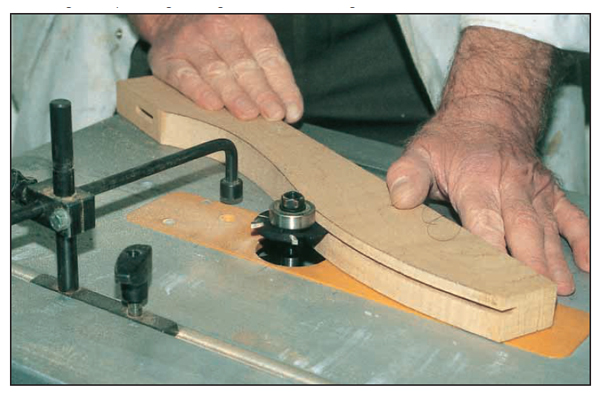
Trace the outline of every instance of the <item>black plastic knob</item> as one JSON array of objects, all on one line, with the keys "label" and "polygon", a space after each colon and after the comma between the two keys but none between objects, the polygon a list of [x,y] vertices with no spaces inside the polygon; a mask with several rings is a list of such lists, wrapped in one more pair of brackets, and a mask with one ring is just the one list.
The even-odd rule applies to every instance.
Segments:
[{"label": "black plastic knob", "polygon": [[115,281],[120,284],[122,297],[123,302],[128,306],[129,314],[135,316],[141,315],[141,304],[147,301],[150,276],[152,269],[152,247],[148,245],[136,244],[125,248],[118,257],[115,268]]}]

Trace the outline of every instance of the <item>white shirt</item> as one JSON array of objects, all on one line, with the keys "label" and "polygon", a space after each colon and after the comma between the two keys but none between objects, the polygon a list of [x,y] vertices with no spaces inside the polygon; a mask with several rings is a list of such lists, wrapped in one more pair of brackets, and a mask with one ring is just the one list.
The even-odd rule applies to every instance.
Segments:
[{"label": "white shirt", "polygon": [[72,102],[73,127],[75,131],[110,117],[114,114],[116,102],[116,81],[127,78],[132,50],[138,39],[125,15],[12,15],[11,94],[12,123],[11,136],[11,147],[13,156],[17,156],[28,150],[50,141],[49,104],[52,99],[65,98]]}]

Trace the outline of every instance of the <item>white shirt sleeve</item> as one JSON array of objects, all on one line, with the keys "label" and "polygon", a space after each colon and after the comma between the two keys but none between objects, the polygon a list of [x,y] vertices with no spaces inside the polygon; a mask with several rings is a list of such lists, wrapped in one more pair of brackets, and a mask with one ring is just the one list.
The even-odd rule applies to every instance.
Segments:
[{"label": "white shirt sleeve", "polygon": [[127,78],[132,50],[138,38],[125,15],[75,15],[71,14],[59,15],[28,15],[13,15],[11,19],[11,110],[13,119],[11,148],[14,156],[48,142],[50,138],[49,115],[49,101],[58,98],[65,98],[72,102],[73,131],[77,130],[114,115],[116,100],[116,80]]},{"label": "white shirt sleeve", "polygon": [[570,50],[584,52],[590,52],[590,19],[589,15],[578,15],[462,15],[460,19],[460,28],[461,30],[470,26],[482,26],[500,29],[523,35],[532,39],[543,42],[564,50]]},{"label": "white shirt sleeve", "polygon": [[401,30],[412,57],[413,62],[426,89],[433,106],[437,108],[441,100],[441,95],[460,36],[460,15],[398,15]]}]

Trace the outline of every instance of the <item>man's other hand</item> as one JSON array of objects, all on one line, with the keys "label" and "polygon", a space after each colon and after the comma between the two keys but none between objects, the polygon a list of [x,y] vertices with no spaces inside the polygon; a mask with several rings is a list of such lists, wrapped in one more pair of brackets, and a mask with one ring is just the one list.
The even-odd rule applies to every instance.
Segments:
[{"label": "man's other hand", "polygon": [[449,201],[458,213],[464,227],[502,251],[510,254],[557,284],[558,295],[569,295],[575,290],[573,278],[563,254],[560,235],[566,238],[573,251],[575,263],[583,271],[590,271],[590,238],[589,221],[582,211],[569,202],[549,171],[543,167],[536,154],[535,145],[543,126],[543,106],[547,96],[553,50],[550,46],[519,35],[490,28],[473,27],[466,30],[458,47],[437,115],[424,126],[407,148],[403,156],[389,168],[387,180],[392,202],[397,208],[406,209],[416,207],[428,197]]},{"label": "man's other hand", "polygon": [[387,179],[393,205],[401,209],[411,209],[422,203],[426,197],[450,202],[459,215],[464,227],[505,253],[508,248],[513,256],[555,282],[560,295],[570,295],[575,289],[573,279],[564,257],[560,237],[564,236],[572,247],[576,264],[583,270],[589,272],[590,266],[589,256],[590,250],[589,221],[582,211],[568,201],[564,193],[556,184],[550,172],[542,166],[540,160],[517,143],[508,143],[495,140],[499,135],[493,131],[483,136],[484,126],[477,134],[483,140],[461,141],[459,132],[466,132],[475,128],[454,123],[445,126],[436,122],[424,128],[409,146],[403,156],[389,168]]}]

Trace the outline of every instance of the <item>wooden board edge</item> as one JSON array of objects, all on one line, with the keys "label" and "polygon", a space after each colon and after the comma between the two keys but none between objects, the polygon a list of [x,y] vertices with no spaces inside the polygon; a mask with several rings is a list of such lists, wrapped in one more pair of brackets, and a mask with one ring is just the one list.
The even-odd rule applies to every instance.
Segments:
[{"label": "wooden board edge", "polygon": [[[338,251],[344,244],[332,235],[328,235],[315,247],[324,257],[346,273],[386,296],[410,308],[454,326],[498,342],[502,342],[547,328],[552,325],[554,316],[554,307],[548,308],[547,296],[552,294],[544,290],[529,295],[527,307],[519,306],[503,312],[441,290],[405,276],[367,257],[361,253],[352,250]],[[538,308],[544,310],[532,318],[524,318],[529,315],[528,308]]]}]

